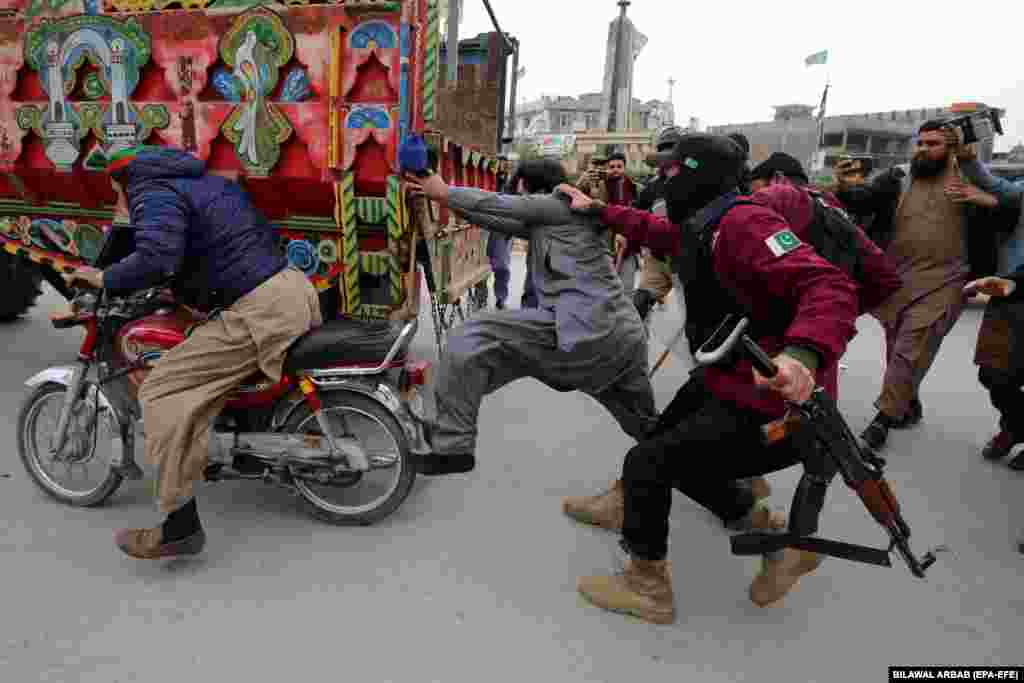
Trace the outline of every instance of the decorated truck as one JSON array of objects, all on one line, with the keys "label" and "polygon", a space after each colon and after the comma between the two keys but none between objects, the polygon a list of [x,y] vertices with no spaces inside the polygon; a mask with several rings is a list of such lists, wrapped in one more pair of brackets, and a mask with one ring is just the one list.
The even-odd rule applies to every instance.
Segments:
[{"label": "decorated truck", "polygon": [[[276,228],[281,250],[306,273],[336,314],[375,318],[417,315],[420,289],[417,262],[427,270],[439,345],[447,327],[466,310],[486,304],[486,234],[408,196],[397,167],[397,148],[409,132],[422,133],[436,153],[439,169],[449,182],[494,190],[498,160],[483,151],[450,138],[437,125],[441,33],[436,0],[288,0],[283,4],[246,0],[0,0],[0,271],[0,318],[13,319],[33,305],[44,280],[66,293],[61,275],[94,258],[113,222],[128,218],[115,215],[115,196],[102,170],[103,160],[118,149],[138,144],[178,146],[204,160],[211,171],[238,180]],[[417,239],[426,239],[428,258],[416,259]]]}]

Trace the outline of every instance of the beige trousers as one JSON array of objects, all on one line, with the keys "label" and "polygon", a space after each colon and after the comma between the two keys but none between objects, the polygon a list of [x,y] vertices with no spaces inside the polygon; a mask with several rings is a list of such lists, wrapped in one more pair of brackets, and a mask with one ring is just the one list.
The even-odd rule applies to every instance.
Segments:
[{"label": "beige trousers", "polygon": [[667,261],[656,258],[651,253],[645,253],[643,260],[643,264],[640,276],[640,283],[638,288],[651,292],[657,299],[662,300],[670,293],[673,287],[671,266]]},{"label": "beige trousers", "polygon": [[964,298],[961,291],[967,279],[958,279],[898,309],[899,302],[884,305],[875,315],[884,326],[886,345],[886,365],[881,393],[875,405],[881,412],[894,419],[903,419],[910,409],[912,401],[918,398],[920,387],[937,356],[945,336],[952,330],[964,309]]},{"label": "beige trousers", "polygon": [[280,379],[286,350],[299,336],[322,323],[316,290],[302,272],[292,268],[286,268],[242,298],[215,318],[197,327],[187,339],[161,357],[140,388],[139,397],[143,413],[146,460],[158,467],[157,503],[161,513],[168,514],[191,499],[193,482],[202,479],[206,465],[209,430],[212,422],[223,408],[231,392],[254,374],[261,372],[276,381]]}]

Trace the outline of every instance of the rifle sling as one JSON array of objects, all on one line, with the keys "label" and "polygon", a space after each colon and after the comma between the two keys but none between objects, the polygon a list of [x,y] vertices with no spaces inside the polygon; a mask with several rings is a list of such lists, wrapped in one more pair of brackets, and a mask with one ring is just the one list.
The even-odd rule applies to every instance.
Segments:
[{"label": "rifle sling", "polygon": [[827,555],[841,559],[888,567],[892,567],[889,552],[885,550],[814,537],[800,537],[789,534],[777,534],[758,532],[735,535],[731,538],[732,554],[737,555],[759,555],[774,552],[787,547]]}]

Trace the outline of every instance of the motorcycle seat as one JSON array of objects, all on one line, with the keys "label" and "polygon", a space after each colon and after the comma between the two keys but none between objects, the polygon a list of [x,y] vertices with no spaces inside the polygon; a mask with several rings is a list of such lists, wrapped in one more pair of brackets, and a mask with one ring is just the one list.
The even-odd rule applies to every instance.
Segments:
[{"label": "motorcycle seat", "polygon": [[402,326],[388,321],[368,321],[349,318],[339,318],[327,322],[298,338],[287,351],[284,366],[285,373],[295,374],[303,370],[349,364],[376,364],[384,359],[400,335]]}]

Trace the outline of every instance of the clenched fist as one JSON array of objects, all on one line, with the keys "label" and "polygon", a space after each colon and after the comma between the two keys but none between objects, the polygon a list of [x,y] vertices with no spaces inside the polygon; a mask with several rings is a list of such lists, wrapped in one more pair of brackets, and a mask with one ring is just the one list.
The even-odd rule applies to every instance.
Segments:
[{"label": "clenched fist", "polygon": [[772,359],[779,371],[773,378],[766,378],[754,369],[754,380],[756,385],[769,388],[777,392],[786,400],[793,403],[802,403],[808,400],[814,392],[816,382],[814,373],[796,359],[785,354],[781,354]]}]

